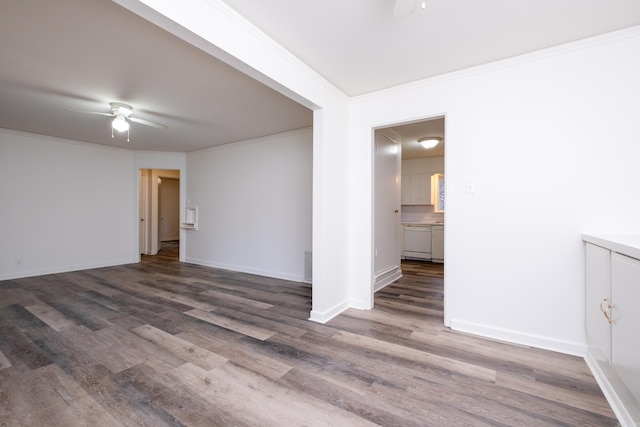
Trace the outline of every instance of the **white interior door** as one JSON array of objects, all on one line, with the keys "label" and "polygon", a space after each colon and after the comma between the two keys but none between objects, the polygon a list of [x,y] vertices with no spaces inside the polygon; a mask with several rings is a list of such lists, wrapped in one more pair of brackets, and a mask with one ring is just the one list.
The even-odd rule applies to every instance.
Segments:
[{"label": "white interior door", "polygon": [[386,286],[401,275],[400,264],[400,201],[401,197],[400,186],[401,144],[399,135],[390,129],[375,131],[374,142],[375,146],[374,175],[374,241],[375,245],[374,262],[374,270],[375,278],[374,291]]},{"label": "white interior door", "polygon": [[145,254],[148,252],[147,241],[147,224],[148,212],[147,208],[148,204],[148,176],[140,171],[139,182],[139,254]]},{"label": "white interior door", "polygon": [[179,179],[162,177],[159,186],[159,214],[160,218],[159,225],[159,236],[160,242],[167,241],[179,240],[179,200],[180,202],[179,193]]}]

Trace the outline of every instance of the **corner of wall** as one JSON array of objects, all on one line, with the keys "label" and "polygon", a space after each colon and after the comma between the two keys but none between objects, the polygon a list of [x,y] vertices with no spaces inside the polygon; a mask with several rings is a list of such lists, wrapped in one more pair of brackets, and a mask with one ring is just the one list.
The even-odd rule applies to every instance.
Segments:
[{"label": "corner of wall", "polygon": [[316,310],[311,310],[309,320],[315,322],[324,324],[340,314],[350,307],[347,301],[343,301],[327,310],[320,312]]}]

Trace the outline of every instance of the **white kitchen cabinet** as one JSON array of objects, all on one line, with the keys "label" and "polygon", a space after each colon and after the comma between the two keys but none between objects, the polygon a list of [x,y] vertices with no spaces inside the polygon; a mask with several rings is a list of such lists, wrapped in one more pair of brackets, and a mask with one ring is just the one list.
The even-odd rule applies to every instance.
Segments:
[{"label": "white kitchen cabinet", "polygon": [[431,175],[427,173],[419,173],[417,174],[403,174],[401,184],[401,204],[406,205],[427,205],[431,204]]},{"label": "white kitchen cabinet", "polygon": [[611,364],[618,377],[624,381],[636,403],[640,403],[640,260],[617,253],[611,253],[611,278],[612,286],[611,290],[612,308],[610,316],[612,320],[611,337]]},{"label": "white kitchen cabinet", "polygon": [[587,243],[585,248],[586,252],[586,327],[588,347],[591,354],[599,363],[609,364],[611,359],[611,331],[610,325],[605,315],[609,316],[609,308],[611,292],[611,268],[610,251],[602,247]]},{"label": "white kitchen cabinet", "polygon": [[615,238],[584,235],[586,262],[586,293],[585,322],[588,352],[585,358],[622,426],[640,426],[640,343],[638,329],[640,325],[640,237],[631,236]]},{"label": "white kitchen cabinet", "polygon": [[431,252],[432,262],[443,263],[444,261],[444,225],[432,225],[431,230],[431,239],[432,237]]}]

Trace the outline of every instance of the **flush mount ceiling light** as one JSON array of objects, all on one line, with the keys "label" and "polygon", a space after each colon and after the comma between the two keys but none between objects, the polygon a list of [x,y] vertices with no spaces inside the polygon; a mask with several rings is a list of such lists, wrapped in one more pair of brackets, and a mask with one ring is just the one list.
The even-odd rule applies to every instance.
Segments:
[{"label": "flush mount ceiling light", "polygon": [[423,148],[428,149],[434,148],[434,147],[438,145],[441,140],[441,138],[437,137],[424,137],[417,140],[417,141]]}]

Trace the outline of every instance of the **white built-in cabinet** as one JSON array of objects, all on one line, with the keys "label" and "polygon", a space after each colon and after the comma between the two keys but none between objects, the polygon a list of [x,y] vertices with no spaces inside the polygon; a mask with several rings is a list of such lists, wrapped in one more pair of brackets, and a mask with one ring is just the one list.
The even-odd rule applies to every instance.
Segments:
[{"label": "white built-in cabinet", "polygon": [[431,235],[432,239],[431,250],[432,262],[443,263],[444,261],[444,225],[433,225],[431,228]]},{"label": "white built-in cabinet", "polygon": [[611,282],[611,271],[610,250],[591,244],[586,244],[586,329],[589,350],[594,359],[600,363],[610,364],[611,358],[611,326],[606,316],[610,316]]},{"label": "white built-in cabinet", "polygon": [[[610,316],[612,321],[611,336],[611,364],[619,378],[621,378],[631,393],[635,403],[640,406],[640,260],[616,253],[612,253],[612,291],[611,295],[612,303],[612,311]],[[640,416],[636,418],[636,422],[640,422]]]},{"label": "white built-in cabinet", "polygon": [[622,426],[640,426],[640,236],[601,237],[589,235],[582,235],[585,241],[586,273],[585,323],[588,351],[585,358]]},{"label": "white built-in cabinet", "polygon": [[415,173],[413,174],[402,174],[401,183],[401,205],[426,205],[431,204],[431,174],[427,173]]}]

